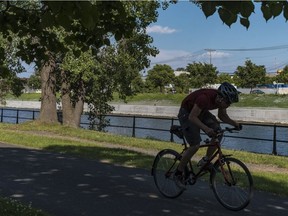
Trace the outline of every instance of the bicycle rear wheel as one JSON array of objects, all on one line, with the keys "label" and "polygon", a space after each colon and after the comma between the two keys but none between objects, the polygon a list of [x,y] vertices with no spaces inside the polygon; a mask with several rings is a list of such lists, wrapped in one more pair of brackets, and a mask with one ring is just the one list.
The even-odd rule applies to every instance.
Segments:
[{"label": "bicycle rear wheel", "polygon": [[249,170],[242,162],[237,159],[233,158],[223,158],[222,166],[218,163],[214,166],[214,170],[211,174],[210,179],[210,183],[214,193],[218,201],[226,208],[230,210],[237,211],[244,209],[249,203],[253,195],[253,180]]},{"label": "bicycle rear wheel", "polygon": [[152,176],[153,174],[155,184],[160,193],[166,197],[171,198],[175,198],[179,196],[183,193],[184,189],[179,187],[174,180],[174,174],[179,163],[180,154],[175,151],[171,149],[167,149],[160,151],[155,158],[154,161],[152,169]]}]

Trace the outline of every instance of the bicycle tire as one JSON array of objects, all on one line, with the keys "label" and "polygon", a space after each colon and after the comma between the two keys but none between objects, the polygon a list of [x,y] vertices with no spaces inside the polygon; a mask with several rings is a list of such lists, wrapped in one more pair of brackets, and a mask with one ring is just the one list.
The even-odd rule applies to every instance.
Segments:
[{"label": "bicycle tire", "polygon": [[154,161],[152,169],[152,176],[153,174],[155,184],[160,193],[164,196],[168,198],[175,198],[179,196],[183,193],[185,189],[178,187],[174,179],[174,174],[178,165],[180,161],[179,159],[181,156],[179,153],[171,149],[164,149],[157,154],[154,160]]},{"label": "bicycle tire", "polygon": [[[227,209],[235,211],[239,211],[245,208],[250,202],[252,198],[253,194],[253,179],[249,170],[244,163],[237,159],[233,158],[225,158],[225,156],[221,162],[223,164],[222,166],[218,163],[215,164],[210,176],[210,183],[217,200]],[[224,174],[226,177],[225,179]]]}]

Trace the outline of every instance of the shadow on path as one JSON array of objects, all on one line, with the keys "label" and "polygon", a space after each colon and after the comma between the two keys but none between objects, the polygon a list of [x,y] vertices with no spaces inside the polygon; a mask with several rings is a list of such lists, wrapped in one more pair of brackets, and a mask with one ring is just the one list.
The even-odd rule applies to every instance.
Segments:
[{"label": "shadow on path", "polygon": [[155,186],[149,170],[130,168],[118,166],[111,164],[101,163],[95,160],[83,159],[63,154],[31,149],[19,148],[14,146],[2,145],[0,148],[0,171],[1,175],[0,184],[0,195],[13,198],[25,203],[31,203],[32,207],[39,208],[55,216],[79,216],[84,215],[89,216],[116,215],[120,216],[155,215],[179,215],[183,216],[187,215],[204,216],[217,215],[221,216],[242,215],[264,216],[265,215],[288,215],[288,201],[287,197],[280,197],[265,193],[256,193],[250,205],[245,210],[238,212],[232,212],[227,210],[220,205],[209,188],[207,183],[203,182],[198,182],[195,186],[190,188],[180,197],[176,199],[167,199],[160,196]]}]

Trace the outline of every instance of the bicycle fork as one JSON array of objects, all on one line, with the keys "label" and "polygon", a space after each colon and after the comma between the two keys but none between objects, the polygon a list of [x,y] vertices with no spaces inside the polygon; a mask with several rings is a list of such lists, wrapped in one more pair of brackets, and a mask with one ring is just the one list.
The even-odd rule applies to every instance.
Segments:
[{"label": "bicycle fork", "polygon": [[[222,156],[219,160],[220,165],[220,169],[224,179],[225,184],[229,186],[235,185],[235,179],[231,170],[230,163],[225,161],[225,156]],[[225,170],[224,165],[227,165],[227,170]]]}]

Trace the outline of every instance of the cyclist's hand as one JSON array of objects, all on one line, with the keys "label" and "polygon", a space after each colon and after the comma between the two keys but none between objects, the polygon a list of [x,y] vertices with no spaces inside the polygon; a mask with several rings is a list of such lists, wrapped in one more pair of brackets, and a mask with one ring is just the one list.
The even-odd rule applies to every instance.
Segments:
[{"label": "cyclist's hand", "polygon": [[210,137],[216,137],[217,135],[215,131],[211,128],[209,128],[204,132]]},{"label": "cyclist's hand", "polygon": [[238,123],[237,122],[236,129],[240,131],[241,129],[242,131],[242,124]]}]

